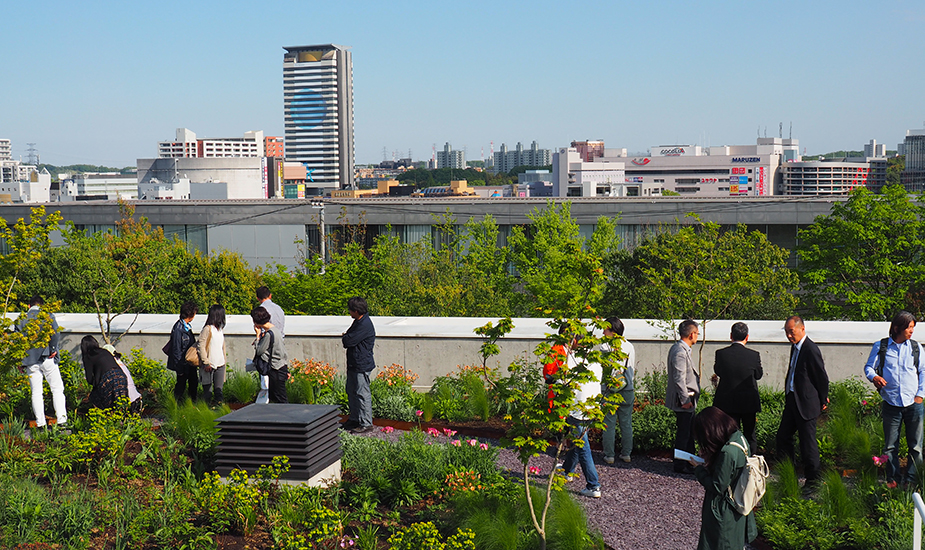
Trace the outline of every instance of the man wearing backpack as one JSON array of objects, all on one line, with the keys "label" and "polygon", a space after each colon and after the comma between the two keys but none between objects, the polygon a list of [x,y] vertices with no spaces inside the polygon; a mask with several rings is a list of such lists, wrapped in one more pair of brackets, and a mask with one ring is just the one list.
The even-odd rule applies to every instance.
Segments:
[{"label": "man wearing backpack", "polygon": [[892,488],[902,481],[898,453],[901,425],[905,424],[909,456],[909,465],[905,477],[906,481],[913,482],[922,463],[924,398],[925,394],[925,370],[920,368],[920,359],[923,353],[921,344],[911,339],[916,322],[912,314],[901,310],[893,317],[889,332],[890,336],[874,343],[864,370],[867,378],[877,387],[883,400],[882,411],[884,438],[884,452],[888,457],[886,472],[888,485]]}]

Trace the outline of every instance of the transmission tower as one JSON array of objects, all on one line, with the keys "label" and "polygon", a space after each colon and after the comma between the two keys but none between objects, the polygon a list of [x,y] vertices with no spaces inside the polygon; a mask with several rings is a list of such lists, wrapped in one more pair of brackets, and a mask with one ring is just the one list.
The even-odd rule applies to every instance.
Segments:
[{"label": "transmission tower", "polygon": [[35,147],[36,143],[27,143],[28,148],[27,151],[28,155],[27,160],[27,164],[32,165],[37,165],[39,161],[39,156]]}]

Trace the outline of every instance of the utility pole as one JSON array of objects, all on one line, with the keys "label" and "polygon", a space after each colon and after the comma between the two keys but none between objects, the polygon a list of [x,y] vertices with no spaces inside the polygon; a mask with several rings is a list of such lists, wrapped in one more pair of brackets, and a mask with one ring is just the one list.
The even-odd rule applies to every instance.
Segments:
[{"label": "utility pole", "polygon": [[322,261],[321,269],[320,273],[325,275],[326,253],[325,220],[324,216],[325,210],[325,205],[323,199],[311,199],[310,204],[313,209],[318,209],[319,211],[320,253]]}]

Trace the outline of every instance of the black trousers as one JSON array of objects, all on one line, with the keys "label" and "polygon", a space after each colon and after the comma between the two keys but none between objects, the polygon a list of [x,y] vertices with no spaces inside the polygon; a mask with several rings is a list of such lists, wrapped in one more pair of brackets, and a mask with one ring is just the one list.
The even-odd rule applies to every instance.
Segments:
[{"label": "black trousers", "polygon": [[748,442],[750,454],[754,455],[758,452],[757,443],[755,435],[756,421],[756,413],[740,413],[723,410],[737,422],[740,430]]},{"label": "black trousers", "polygon": [[198,389],[199,372],[198,367],[184,363],[177,372],[177,378],[174,393],[175,400],[179,403],[183,400],[183,395],[188,386],[189,395],[190,399],[195,401],[197,397]]},{"label": "black trousers", "polygon": [[778,456],[790,458],[794,462],[794,452],[793,437],[795,433],[799,436],[800,452],[807,482],[813,482],[818,479],[820,471],[820,461],[818,443],[816,436],[817,418],[804,420],[798,412],[793,391],[786,394],[785,406],[776,438]]},{"label": "black trousers", "polygon": [[[676,436],[674,446],[677,449],[696,454],[693,431],[692,427],[695,414],[695,409],[691,407],[690,412],[681,412],[675,411],[676,419]],[[675,472],[687,471],[690,467],[690,463],[685,460],[674,459],[673,466]]]},{"label": "black trousers", "polygon": [[268,395],[270,403],[288,403],[286,384],[288,380],[288,366],[284,366],[279,369],[270,369],[268,374],[269,382]]}]

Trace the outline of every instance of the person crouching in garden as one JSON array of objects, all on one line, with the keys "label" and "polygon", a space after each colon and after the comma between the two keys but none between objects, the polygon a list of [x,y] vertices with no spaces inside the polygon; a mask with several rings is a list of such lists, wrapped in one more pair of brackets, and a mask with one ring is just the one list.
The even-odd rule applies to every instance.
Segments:
[{"label": "person crouching in garden", "polygon": [[221,403],[223,399],[223,386],[226,375],[226,352],[223,331],[226,321],[226,314],[223,306],[216,304],[209,308],[208,316],[197,343],[200,360],[200,382],[203,388],[203,399],[207,402]]},{"label": "person crouching in garden", "polygon": [[758,535],[753,512],[743,516],[736,511],[728,496],[728,488],[737,482],[746,465],[746,453],[733,442],[747,449],[748,445],[735,420],[718,408],[713,406],[704,408],[693,420],[693,431],[705,463],[700,465],[691,459],[695,477],[706,490],[702,507],[702,521],[697,550],[740,550]]},{"label": "person crouching in garden", "polygon": [[116,404],[118,399],[123,398],[128,404],[128,385],[126,376],[110,352],[100,347],[97,340],[92,335],[86,335],[81,341],[81,356],[87,382],[92,388],[89,398],[91,403],[96,407],[103,409],[110,408]]},{"label": "person crouching in garden", "polygon": [[288,355],[284,346],[283,338],[279,331],[270,321],[270,313],[264,308],[259,306],[251,311],[251,315],[255,330],[256,338],[254,342],[255,350],[255,362],[262,361],[268,365],[267,375],[269,380],[269,402],[274,403],[288,403],[286,384],[289,376],[288,367]]}]

